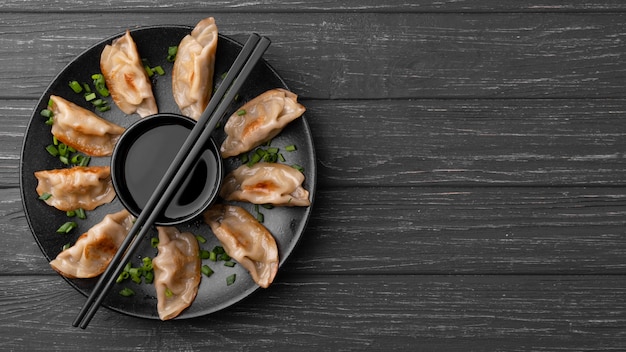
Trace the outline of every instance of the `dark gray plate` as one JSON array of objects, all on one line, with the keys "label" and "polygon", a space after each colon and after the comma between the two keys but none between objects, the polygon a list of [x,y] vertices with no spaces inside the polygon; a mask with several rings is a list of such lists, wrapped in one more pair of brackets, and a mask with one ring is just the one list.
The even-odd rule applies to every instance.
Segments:
[{"label": "dark gray plate", "polygon": [[[51,94],[58,95],[91,110],[90,103],[84,101],[82,95],[74,93],[68,86],[68,81],[91,82],[91,74],[100,72],[99,65],[100,55],[104,46],[124,33],[120,33],[97,44],[80,55],[61,71],[46,90],[35,109],[27,130],[23,146],[21,162],[21,186],[23,202],[27,219],[33,234],[45,257],[49,260],[54,259],[66,243],[74,243],[79,236],[101,220],[105,215],[123,209],[118,199],[87,213],[87,220],[75,220],[79,227],[66,235],[56,233],[56,229],[68,219],[65,213],[57,210],[40,201],[36,192],[37,181],[34,175],[35,171],[66,167],[57,159],[49,155],[44,148],[52,142],[50,127],[44,123],[46,119],[40,116],[40,111],[45,108]],[[215,272],[210,278],[203,276],[197,297],[193,304],[176,319],[182,319],[205,315],[227,307],[245,298],[258,288],[241,264],[231,268],[207,260],[202,263],[209,265]],[[171,95],[171,65],[166,59],[168,47],[176,45],[193,29],[187,26],[159,26],[134,29],[130,31],[138,47],[140,55],[153,66],[161,65],[167,74],[153,78],[153,88],[160,112],[180,113]],[[277,207],[272,209],[260,208],[264,216],[264,224],[274,236],[278,244],[281,267],[303,234],[312,207]],[[287,126],[283,132],[272,141],[272,146],[280,148],[294,143],[298,149],[294,152],[283,152],[287,164],[298,164],[305,168],[305,188],[311,192],[311,200],[314,196],[316,173],[315,154],[311,134],[304,115]],[[150,284],[136,284],[127,280],[124,284],[116,284],[104,302],[104,306],[119,312],[138,317],[158,319],[154,286]],[[268,63],[262,60],[255,68],[240,92],[238,102],[232,104],[228,116],[242,104],[268,89],[288,87]],[[227,71],[241,49],[241,44],[220,34],[216,59],[214,85],[220,84],[222,73]],[[207,238],[208,242],[201,245],[202,249],[210,250],[219,243],[210,230],[199,218],[178,226],[181,231],[188,231]],[[138,119],[138,115],[126,116],[111,102],[112,110],[98,115],[108,120],[126,127]],[[150,237],[157,236],[154,229],[144,240],[133,261],[134,266],[140,266],[140,256],[156,256],[156,250],[150,246]],[[85,295],[90,293],[97,279],[65,279],[69,284]],[[239,158],[229,158],[225,163],[225,172],[240,166]],[[135,290],[136,295],[130,298],[122,297],[118,293],[124,286]],[[109,165],[110,158],[92,158],[91,165]],[[221,144],[225,136],[219,127],[214,134],[217,143]],[[236,282],[230,286],[226,286],[226,277],[234,273],[238,276]],[[251,204],[237,203],[255,215],[255,209]]]}]

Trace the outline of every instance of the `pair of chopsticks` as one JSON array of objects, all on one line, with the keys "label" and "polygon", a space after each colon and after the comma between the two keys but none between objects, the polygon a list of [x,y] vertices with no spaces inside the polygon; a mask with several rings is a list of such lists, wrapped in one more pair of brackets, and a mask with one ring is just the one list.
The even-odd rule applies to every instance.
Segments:
[{"label": "pair of chopsticks", "polygon": [[207,107],[192,130],[141,212],[115,255],[107,268],[100,278],[72,325],[85,329],[108,293],[131,256],[138,246],[142,237],[149,231],[152,225],[171,200],[178,187],[196,162],[217,124],[226,111],[254,67],[270,44],[270,40],[257,34],[252,34],[246,43],[222,82],[209,102]]}]

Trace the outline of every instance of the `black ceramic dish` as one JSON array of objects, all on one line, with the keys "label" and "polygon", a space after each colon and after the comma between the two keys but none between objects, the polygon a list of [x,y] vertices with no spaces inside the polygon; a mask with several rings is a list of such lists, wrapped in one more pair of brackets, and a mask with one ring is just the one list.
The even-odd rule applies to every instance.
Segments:
[{"label": "black ceramic dish", "polygon": [[[49,127],[40,113],[46,106],[51,94],[58,95],[86,108],[93,109],[80,95],[73,92],[68,85],[69,81],[91,82],[91,74],[100,72],[99,65],[100,54],[104,46],[124,33],[120,33],[99,43],[82,53],[60,72],[43,94],[34,111],[25,136],[20,167],[22,196],[27,219],[32,232],[46,259],[51,260],[56,257],[66,243],[74,243],[79,236],[101,220],[107,214],[121,210],[123,206],[118,199],[87,213],[87,220],[76,220],[79,226],[68,235],[57,234],[55,229],[68,220],[66,214],[47,205],[39,199],[36,191],[37,181],[34,175],[35,171],[66,167],[60,161],[47,153],[45,147],[51,143],[52,137]],[[244,268],[237,264],[234,268],[226,267],[219,263],[204,261],[216,272],[209,278],[203,276],[197,297],[193,304],[176,319],[182,319],[205,315],[232,305],[253,293],[258,287]],[[160,113],[180,113],[171,94],[171,64],[166,59],[168,47],[177,45],[193,28],[188,26],[159,26],[133,29],[131,34],[137,44],[140,55],[153,66],[161,65],[167,74],[153,77],[153,89]],[[311,212],[311,207],[276,207],[272,209],[261,208],[264,218],[264,224],[274,236],[278,244],[281,267],[291,253],[302,235]],[[315,193],[316,170],[315,155],[311,133],[304,115],[287,126],[272,142],[272,147],[282,148],[294,144],[298,148],[296,152],[284,152],[287,164],[298,164],[304,168],[305,180],[304,187],[310,191],[311,201]],[[127,281],[123,284],[116,284],[105,300],[104,306],[119,312],[139,317],[157,319],[155,286],[147,284],[140,285]],[[245,102],[265,91],[274,88],[289,88],[268,63],[262,60],[255,68],[239,93],[239,100],[232,104],[226,118]],[[214,86],[220,83],[222,74],[226,72],[241,49],[242,45],[227,37],[220,34],[215,67]],[[219,243],[208,227],[199,217],[176,226],[182,231],[189,231],[208,239],[207,243],[200,245],[202,249],[210,250]],[[139,119],[137,115],[126,116],[111,102],[112,110],[97,114],[126,128]],[[143,241],[135,257],[134,266],[140,266],[140,256],[154,257],[157,253],[150,245],[150,237],[157,236],[154,229]],[[87,297],[98,279],[65,279],[68,283]],[[224,160],[224,173],[229,172],[242,164],[238,157]],[[92,158],[91,165],[109,165],[111,158]],[[225,136],[222,129],[217,128],[213,136],[217,144],[221,144]],[[117,294],[124,287],[129,287],[137,293],[129,298]],[[226,286],[226,277],[234,273],[237,277],[236,283]],[[236,203],[254,215],[255,208],[252,204]]]},{"label": "black ceramic dish", "polygon": [[[168,113],[161,113],[140,119],[133,124],[125,131],[117,142],[111,158],[111,176],[117,197],[125,208],[137,218],[140,214],[185,140],[195,125],[195,121],[185,116]],[[199,159],[172,198],[169,204],[155,221],[154,225],[167,226],[176,225],[192,220],[200,215],[217,197],[223,178],[223,164],[218,147],[212,138],[205,145]]]}]

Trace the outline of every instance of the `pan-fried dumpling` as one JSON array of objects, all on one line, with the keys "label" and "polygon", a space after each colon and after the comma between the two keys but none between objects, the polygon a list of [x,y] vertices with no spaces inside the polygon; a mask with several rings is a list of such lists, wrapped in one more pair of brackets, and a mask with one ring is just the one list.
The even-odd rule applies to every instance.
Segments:
[{"label": "pan-fried dumpling", "polygon": [[41,196],[45,194],[51,195],[44,201],[49,205],[63,211],[75,210],[81,208],[85,210],[92,210],[101,205],[108,203],[113,200],[115,196],[115,192],[112,184],[109,166],[91,166],[87,167],[79,166],[77,167],[49,170],[45,170],[34,172],[35,176],[38,180],[37,193]]},{"label": "pan-fried dumpling", "polygon": [[220,196],[225,199],[231,201],[243,201],[255,204],[271,204],[279,206],[310,206],[309,192],[303,188],[304,175],[299,171],[292,167],[283,164],[275,163],[259,162],[250,167],[245,164],[230,172],[225,178],[220,192]]},{"label": "pan-fried dumpling", "polygon": [[106,45],[101,55],[100,66],[103,75],[112,98],[115,103],[127,116],[136,112],[142,117],[158,113],[158,109],[153,95],[151,83],[143,65],[135,43],[131,36],[129,31],[127,30],[125,35],[114,40],[111,45]]},{"label": "pan-fried dumpling", "polygon": [[203,214],[205,222],[210,225],[213,232],[223,246],[226,253],[250,272],[252,278],[259,286],[266,288],[271,284],[277,272],[279,263],[277,244],[270,232],[243,208],[232,205],[213,205]]},{"label": "pan-fried dumpling", "polygon": [[189,35],[185,36],[179,44],[172,72],[172,89],[174,98],[183,115],[198,120],[208,103],[212,93],[215,58],[218,40],[218,30],[213,17],[209,17],[200,21]]},{"label": "pan-fried dumpling", "polygon": [[227,137],[221,146],[221,153],[224,158],[238,155],[266,142],[278,135],[287,124],[299,117],[305,112],[306,108],[297,102],[297,95],[284,89],[273,89],[263,93],[245,104],[230,116],[224,128]]},{"label": "pan-fried dumpling", "polygon": [[94,156],[110,156],[119,137],[125,130],[124,128],[101,118],[92,112],[66,100],[58,96],[52,95],[50,98],[52,104],[50,108],[53,113],[53,118],[52,133],[59,141],[80,151],[87,155]]},{"label": "pan-fried dumpling", "polygon": [[158,254],[152,261],[154,272],[154,283],[157,294],[157,308],[160,319],[165,320],[174,318],[191,305],[196,296],[200,282],[201,264],[197,239],[193,234],[187,232],[181,233],[174,227],[157,227],[159,240],[158,249]]},{"label": "pan-fried dumpling", "polygon": [[92,227],[85,233],[81,235],[73,246],[59,253],[55,259],[50,262],[51,267],[62,275],[69,278],[91,278],[99,275],[103,273],[129,232],[133,224],[134,218],[126,209],[113,214],[106,215],[102,221]]}]

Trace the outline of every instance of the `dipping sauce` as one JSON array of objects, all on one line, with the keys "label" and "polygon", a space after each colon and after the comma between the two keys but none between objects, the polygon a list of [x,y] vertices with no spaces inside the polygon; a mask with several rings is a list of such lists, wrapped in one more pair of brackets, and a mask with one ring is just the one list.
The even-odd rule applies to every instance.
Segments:
[{"label": "dipping sauce", "polygon": [[[193,127],[193,123],[184,125],[165,120],[157,124],[144,123],[142,119],[140,123],[147,127],[132,127],[127,130],[118,143],[121,150],[115,152],[113,165],[114,184],[121,201],[133,215],[138,216],[146,204]],[[157,224],[172,224],[184,221],[200,213],[216,195],[220,187],[222,169],[215,145],[211,142],[201,154],[188,176],[181,184],[168,205],[163,212],[157,219]],[[163,117],[155,116],[155,120]]]}]

